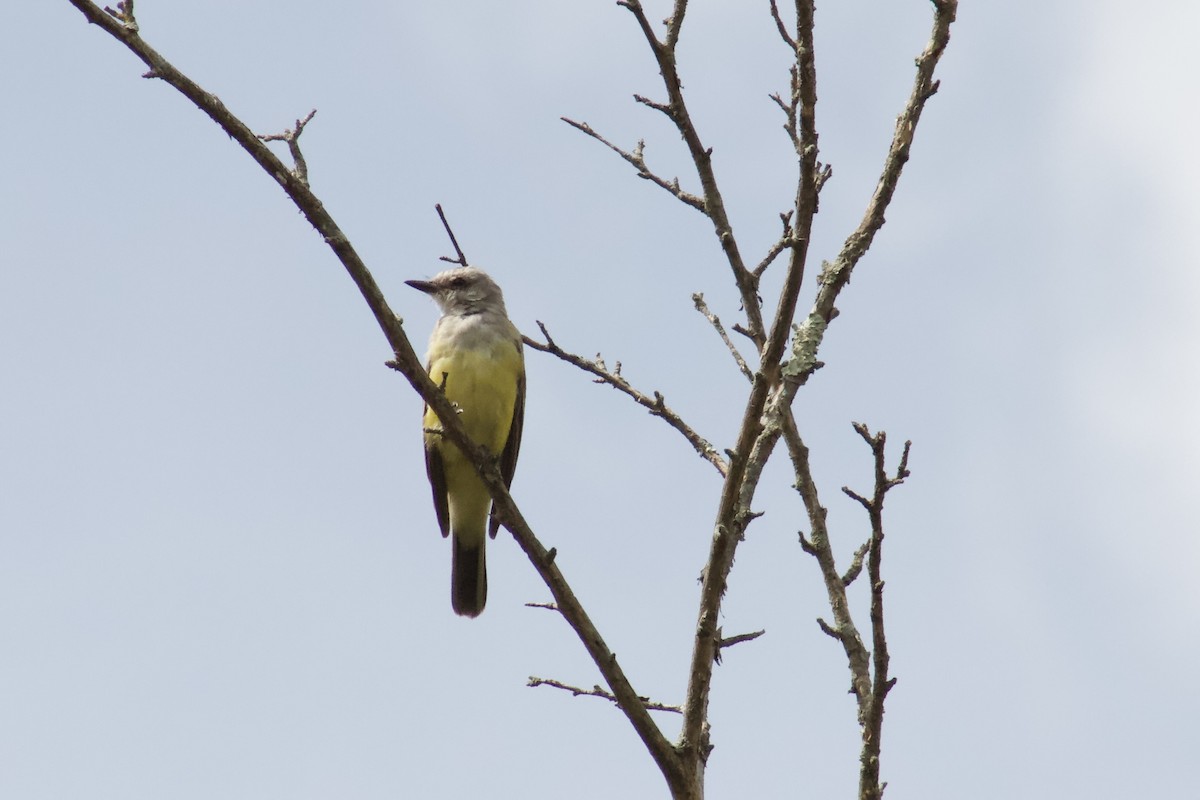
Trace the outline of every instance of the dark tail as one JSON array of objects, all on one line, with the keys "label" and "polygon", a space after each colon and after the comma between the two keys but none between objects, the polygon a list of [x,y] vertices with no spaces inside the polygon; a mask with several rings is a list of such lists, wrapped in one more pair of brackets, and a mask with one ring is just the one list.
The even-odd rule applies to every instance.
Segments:
[{"label": "dark tail", "polygon": [[458,536],[453,535],[452,575],[452,607],[456,614],[468,617],[477,617],[484,609],[486,603],[487,587],[485,548],[483,539],[473,545],[464,544]]}]

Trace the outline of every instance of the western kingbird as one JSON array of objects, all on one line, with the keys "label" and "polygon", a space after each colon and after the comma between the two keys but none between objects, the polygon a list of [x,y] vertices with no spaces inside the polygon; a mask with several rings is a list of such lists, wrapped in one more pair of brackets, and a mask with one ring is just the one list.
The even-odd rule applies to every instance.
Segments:
[{"label": "western kingbird", "polygon": [[[487,274],[471,266],[444,271],[428,281],[410,280],[405,283],[431,296],[442,312],[431,334],[427,359],[428,374],[460,412],[460,419],[469,437],[500,458],[500,471],[507,486],[512,484],[522,433],[525,393],[523,345],[520,333],[506,315],[501,289]],[[435,413],[426,405],[423,418],[425,460],[439,526],[443,537],[452,534],[452,609],[461,616],[476,617],[483,611],[486,601],[485,530],[494,539],[500,522],[491,512],[493,500],[471,462],[439,431],[441,424]]]}]

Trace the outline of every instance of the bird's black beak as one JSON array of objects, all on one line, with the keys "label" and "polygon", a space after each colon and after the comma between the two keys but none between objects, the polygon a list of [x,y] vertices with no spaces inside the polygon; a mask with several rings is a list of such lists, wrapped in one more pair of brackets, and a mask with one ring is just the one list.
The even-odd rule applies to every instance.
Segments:
[{"label": "bird's black beak", "polygon": [[411,287],[427,294],[434,294],[436,291],[436,287],[432,282],[419,280],[408,280],[404,282]]}]

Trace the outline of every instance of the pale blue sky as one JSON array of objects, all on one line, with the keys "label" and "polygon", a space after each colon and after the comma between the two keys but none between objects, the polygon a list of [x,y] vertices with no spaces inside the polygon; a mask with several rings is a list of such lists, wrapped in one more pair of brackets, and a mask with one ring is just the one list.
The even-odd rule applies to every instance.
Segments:
[{"label": "pale blue sky", "polygon": [[[448,545],[437,535],[420,453],[419,399],[387,368],[387,345],[341,267],[278,189],[216,126],[60,0],[14,5],[0,57],[0,371],[0,797],[18,799],[666,797],[665,785],[622,716],[602,701],[523,686],[531,674],[589,686],[599,679],[570,630],[551,613],[522,606],[549,596],[507,535],[491,547],[489,609],[475,622],[450,613]],[[888,223],[843,296],[816,375],[796,404],[842,554],[865,536],[865,518],[838,487],[866,487],[871,465],[851,419],[913,441],[912,479],[889,497],[886,578],[893,674],[883,765],[889,799],[1187,796],[1200,694],[1187,671],[1200,657],[1195,501],[1200,443],[1197,199],[1194,3],[965,2]],[[610,2],[419,4],[144,0],[137,5],[144,38],[259,131],[276,132],[318,107],[303,141],[313,186],[372,268],[421,351],[436,309],[401,282],[435,273],[448,248],[432,207],[443,203],[470,258],[498,278],[519,328],[543,320],[564,347],[622,362],[626,376],[667,401],[720,447],[732,444],[745,385],[689,298],[696,290],[730,324],[738,303],[708,223],[558,119],[573,116],[628,147],[644,136],[650,164],[694,187],[677,133],[630,95],[662,96],[657,72],[630,14]],[[567,366],[531,352],[526,432],[514,494],[643,694],[679,703],[718,484],[715,473],[663,424]],[[782,462],[767,472],[721,621],[726,633],[767,628],[763,639],[728,652],[714,679],[709,797],[853,796],[858,738],[843,655],[812,621],[827,613],[815,566],[795,542],[805,519]],[[787,59],[763,3],[693,4],[679,65],[744,249],[758,260],[791,199],[791,158],[770,93],[785,88]],[[811,257],[830,258],[861,215],[929,28],[928,1],[821,4],[817,43],[822,160],[833,164]]]}]

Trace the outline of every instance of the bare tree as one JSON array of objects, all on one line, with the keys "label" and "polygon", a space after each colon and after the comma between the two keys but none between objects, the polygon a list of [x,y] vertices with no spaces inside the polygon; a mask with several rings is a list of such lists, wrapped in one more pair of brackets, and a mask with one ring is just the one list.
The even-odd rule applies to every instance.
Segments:
[{"label": "bare tree", "polygon": [[[171,65],[142,38],[131,0],[103,9],[88,0],[69,0],[85,17],[124,44],[149,67],[144,77],[161,79],[177,89],[233,138],[284,190],[328,244],[360,290],[395,355],[388,365],[401,373],[444,423],[445,435],[473,458],[505,524],[553,595],[553,603],[537,604],[558,612],[577,634],[607,686],[584,689],[552,679],[531,678],[530,683],[608,699],[621,709],[664,776],[673,799],[696,800],[704,796],[706,762],[710,751],[708,711],[713,672],[724,648],[756,638],[762,631],[725,637],[717,623],[737,548],[756,516],[753,505],[764,468],[782,438],[807,515],[809,534],[799,533],[799,546],[815,560],[827,592],[832,621],[817,620],[821,630],[841,644],[846,655],[861,733],[859,796],[862,800],[881,797],[880,760],[885,699],[893,685],[884,625],[883,508],[886,494],[909,475],[907,441],[894,472],[887,469],[884,433],[853,425],[872,453],[873,487],[865,492],[842,490],[865,508],[871,532],[844,571],[836,564],[821,498],[792,406],[798,392],[821,365],[818,354],[829,324],[837,317],[836,301],[883,224],[926,103],[939,89],[934,74],[956,16],[957,0],[935,0],[930,40],[916,60],[916,75],[862,219],[833,259],[821,263],[808,313],[798,320],[798,309],[807,271],[810,237],[822,187],[833,172],[819,160],[812,0],[797,0],[787,15],[771,0],[768,9],[782,44],[793,56],[787,92],[774,95],[796,156],[796,185],[793,206],[782,215],[780,236],[756,262],[747,258],[730,222],[709,149],[695,124],[684,94],[677,53],[688,9],[687,0],[675,0],[660,34],[639,0],[617,0],[631,15],[660,69],[665,99],[635,96],[637,102],[667,117],[680,134],[694,167],[699,191],[686,190],[679,179],[660,176],[646,161],[643,141],[626,150],[581,121],[563,120],[613,151],[647,179],[708,218],[727,263],[745,317],[727,329],[698,294],[692,299],[726,346],[749,386],[736,443],[726,451],[715,447],[667,405],[662,394],[643,392],[598,358],[588,359],[564,350],[540,322],[542,341],[526,337],[526,345],[573,365],[623,393],[667,423],[721,475],[723,482],[702,582],[686,695],[680,707],[641,697],[571,589],[550,551],[539,542],[506,487],[492,456],[467,438],[451,404],[427,375],[402,326],[355,249],[311,189],[299,140],[314,111],[282,134],[256,135],[217,99]],[[862,629],[852,616],[847,591],[866,569],[870,617]],[[784,285],[769,306],[759,293],[762,276],[783,259]],[[669,741],[649,712],[670,710],[683,715],[679,740]],[[293,164],[289,168],[266,144],[277,139],[287,143]],[[459,264],[468,261],[452,237]],[[740,347],[729,330],[746,340]]]}]

